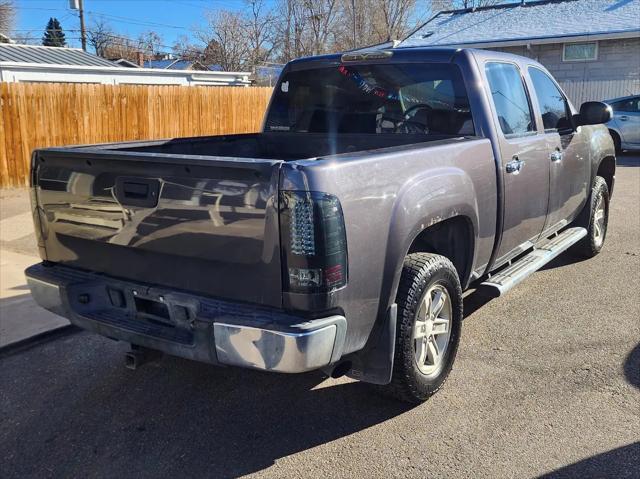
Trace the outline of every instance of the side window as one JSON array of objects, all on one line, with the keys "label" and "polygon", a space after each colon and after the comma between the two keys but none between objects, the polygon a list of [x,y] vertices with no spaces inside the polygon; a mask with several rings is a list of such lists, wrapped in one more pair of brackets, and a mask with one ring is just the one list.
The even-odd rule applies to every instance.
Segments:
[{"label": "side window", "polygon": [[638,105],[639,101],[638,97],[633,99],[630,99],[616,102],[611,104],[613,110],[621,112],[639,112]]},{"label": "side window", "polygon": [[534,131],[535,125],[525,87],[519,70],[514,64],[493,62],[495,63],[487,63],[485,67],[489,85],[499,122],[503,133],[508,137],[521,136]]},{"label": "side window", "polygon": [[572,128],[571,115],[571,110],[562,93],[548,75],[541,70],[534,68],[529,68],[529,71],[538,102],[542,117],[545,132],[566,130]]}]

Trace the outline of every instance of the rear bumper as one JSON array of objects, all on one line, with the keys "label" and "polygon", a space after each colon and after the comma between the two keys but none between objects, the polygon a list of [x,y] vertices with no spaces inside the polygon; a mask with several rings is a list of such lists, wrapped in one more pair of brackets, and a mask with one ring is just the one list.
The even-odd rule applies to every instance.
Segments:
[{"label": "rear bumper", "polygon": [[[284,373],[298,373],[321,368],[338,361],[342,355],[346,330],[346,318],[339,316],[308,320],[277,310],[254,305],[223,301],[127,281],[56,265],[46,267],[39,263],[26,270],[27,281],[36,302],[42,307],[67,318],[79,327],[105,336],[151,348],[173,355],[215,364],[231,365]],[[152,304],[151,315],[148,309],[140,306]]]}]

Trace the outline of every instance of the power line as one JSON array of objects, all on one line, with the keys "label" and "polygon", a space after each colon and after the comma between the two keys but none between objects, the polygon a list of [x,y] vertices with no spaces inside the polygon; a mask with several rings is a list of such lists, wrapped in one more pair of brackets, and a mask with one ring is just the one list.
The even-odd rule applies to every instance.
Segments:
[{"label": "power line", "polygon": [[122,23],[126,23],[143,26],[152,26],[168,28],[177,29],[188,30],[192,30],[188,27],[168,24],[153,22],[143,21],[127,17],[118,16],[99,12],[91,11],[84,11],[91,15],[114,19]]}]

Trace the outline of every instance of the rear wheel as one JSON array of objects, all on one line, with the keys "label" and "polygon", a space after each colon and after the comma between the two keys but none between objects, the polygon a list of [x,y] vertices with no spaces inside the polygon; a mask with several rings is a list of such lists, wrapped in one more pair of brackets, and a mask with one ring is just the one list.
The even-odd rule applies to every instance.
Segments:
[{"label": "rear wheel", "polygon": [[390,384],[382,388],[385,393],[407,402],[419,403],[427,399],[441,388],[451,370],[456,355],[461,333],[462,313],[462,291],[456,269],[448,259],[440,255],[421,253],[407,255],[405,260],[397,296],[398,318],[393,376]]}]

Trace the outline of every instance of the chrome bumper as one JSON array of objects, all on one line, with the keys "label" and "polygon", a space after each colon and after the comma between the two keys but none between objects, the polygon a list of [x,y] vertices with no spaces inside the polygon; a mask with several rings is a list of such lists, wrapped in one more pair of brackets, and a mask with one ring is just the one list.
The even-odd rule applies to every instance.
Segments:
[{"label": "chrome bumper", "polygon": [[[157,335],[139,327],[143,319],[137,320],[133,297],[126,301],[127,306],[118,309],[110,305],[106,290],[116,287],[126,297],[135,290],[143,290],[139,285],[58,266],[46,267],[37,264],[25,271],[33,299],[42,307],[67,318],[76,325],[99,334],[155,349],[174,355],[206,362],[286,373],[297,373],[318,369],[337,362],[342,355],[347,325],[345,317],[339,315],[305,321],[284,312],[226,302],[154,288],[148,299],[162,298],[171,312],[176,306],[192,308],[194,322],[188,325],[177,322],[171,328],[191,328],[189,339],[179,336],[180,341],[173,341],[167,334]],[[74,299],[83,295],[91,298],[95,305],[80,304]]]},{"label": "chrome bumper", "polygon": [[302,372],[317,369],[337,361],[340,357],[346,329],[346,319],[340,316],[333,316],[294,326],[300,331],[287,332],[214,322],[214,339],[218,360],[223,364],[289,373]]}]

